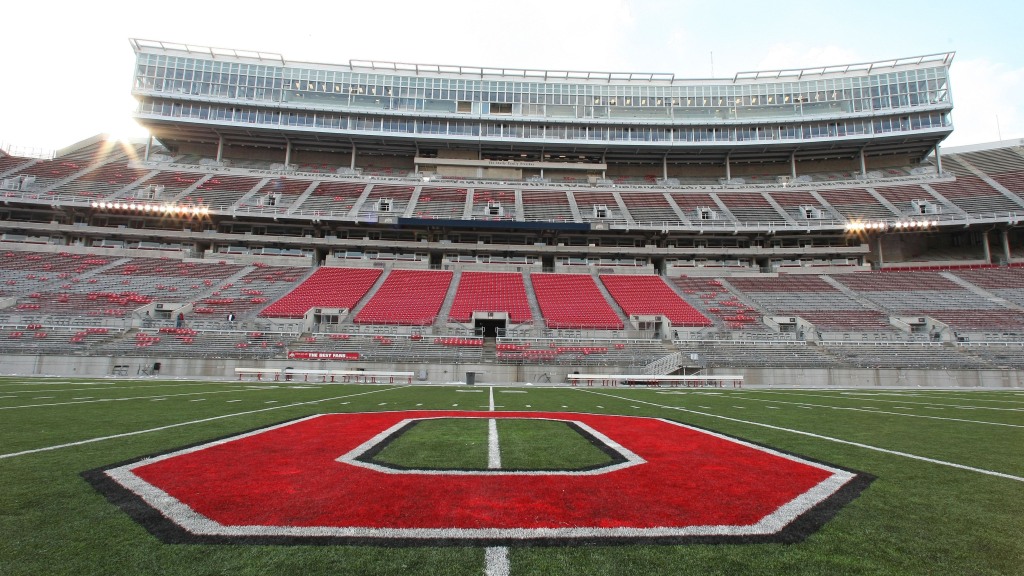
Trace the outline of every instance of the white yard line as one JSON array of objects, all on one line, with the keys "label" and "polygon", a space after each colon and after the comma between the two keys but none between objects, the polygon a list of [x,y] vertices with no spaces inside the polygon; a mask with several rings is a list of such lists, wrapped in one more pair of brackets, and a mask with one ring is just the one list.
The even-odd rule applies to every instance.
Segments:
[{"label": "white yard line", "polygon": [[161,394],[149,396],[118,398],[112,398],[51,403],[46,403],[27,405],[0,407],[0,410],[9,410],[25,408],[47,407],[110,402],[115,402],[135,400],[146,400],[156,398],[165,398],[211,394],[262,391],[262,389],[254,390],[235,390],[213,391],[190,393],[168,394]]},{"label": "white yard line", "polygon": [[[758,398],[742,397],[741,399],[748,401],[767,402],[780,404],[795,405],[803,407],[813,407],[817,408],[866,412],[873,414],[888,415],[959,422],[986,425],[1020,428],[1024,428],[1024,425],[971,420],[965,419],[924,415],[890,412],[877,408],[867,407],[861,408],[820,405],[803,402],[792,402],[779,400]],[[766,408],[773,408],[771,405]]]},{"label": "white yard line", "polygon": [[778,426],[692,410],[680,407],[663,405],[630,398],[625,398],[605,393],[578,388],[577,390],[617,399],[626,402],[636,402],[666,409],[674,410],[751,425],[815,438],[907,458],[998,477],[1017,481],[1024,482],[1024,477],[964,465],[930,458],[841,439]]},{"label": "white yard line", "polygon": [[[487,547],[485,551],[485,576],[510,576],[510,564],[508,556],[509,551],[507,547]],[[491,418],[488,422],[488,469],[501,469],[500,450],[496,419]],[[494,394],[493,385],[489,389],[489,411],[495,411]]]},{"label": "white yard line", "polygon": [[491,547],[486,549],[485,554],[485,576],[509,576],[510,572],[510,566],[507,547]]},{"label": "white yard line", "polygon": [[299,406],[315,404],[329,401],[404,388],[408,386],[397,387],[354,394],[296,403],[229,414],[167,425],[158,427],[89,439],[57,445],[4,454],[0,454],[0,459],[10,458],[25,455],[55,450],[114,439],[127,437],[185,426],[234,417]]},{"label": "white yard line", "polygon": [[[976,406],[969,406],[928,402],[916,402],[907,400],[905,396],[902,400],[870,399],[873,402],[878,402],[932,406],[940,406],[946,408],[970,409],[1024,412],[1024,408],[1007,408]],[[804,393],[794,390],[760,390],[746,389],[743,393],[761,393],[776,394],[778,393],[791,394],[802,397],[817,397],[833,399],[841,399],[842,397],[831,396],[818,394]],[[862,397],[857,397],[858,400],[866,400]]]},{"label": "white yard line", "polygon": [[496,419],[488,419],[488,469],[501,469],[501,461],[499,441]]}]

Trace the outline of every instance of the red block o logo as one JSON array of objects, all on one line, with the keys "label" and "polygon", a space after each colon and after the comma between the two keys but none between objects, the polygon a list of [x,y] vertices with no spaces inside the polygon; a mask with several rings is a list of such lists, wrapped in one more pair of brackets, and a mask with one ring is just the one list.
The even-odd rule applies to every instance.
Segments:
[{"label": "red block o logo", "polygon": [[[665,419],[607,415],[528,412],[440,412],[421,411],[319,415],[83,474],[92,484],[163,540],[178,542],[306,543],[311,542],[400,542],[495,545],[522,542],[566,543],[646,540],[660,542],[797,541],[815,530],[869,484],[873,478]],[[577,471],[437,470],[397,470],[379,466],[364,456],[413,421],[438,418],[541,419],[569,422],[614,457],[610,465]]]}]

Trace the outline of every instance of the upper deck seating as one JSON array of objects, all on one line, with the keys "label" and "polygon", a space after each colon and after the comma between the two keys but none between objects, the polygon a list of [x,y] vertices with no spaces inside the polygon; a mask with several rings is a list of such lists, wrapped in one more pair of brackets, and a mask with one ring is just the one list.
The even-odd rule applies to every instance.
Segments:
[{"label": "upper deck seating", "polygon": [[321,214],[335,216],[347,216],[368,185],[364,182],[349,182],[321,181],[310,195],[305,198],[299,207],[300,211],[305,214]]},{"label": "upper deck seating", "polygon": [[511,323],[522,324],[533,320],[522,274],[513,272],[481,272],[467,271],[462,273],[449,317],[452,321],[467,322],[471,320],[473,312],[507,312]]},{"label": "upper deck seating", "polygon": [[467,190],[462,188],[423,187],[414,207],[413,217],[424,218],[461,220],[464,212],[467,194]]},{"label": "upper deck seating", "polygon": [[864,189],[856,188],[839,190],[829,189],[819,190],[820,195],[845,218],[852,221],[871,219],[890,219],[896,216],[893,212]]},{"label": "upper deck seating", "polygon": [[[376,214],[379,218],[381,213],[386,213],[398,217],[403,217],[415,189],[413,186],[374,184],[360,210],[360,214]],[[381,200],[388,200],[385,211],[385,205]]]},{"label": "upper deck seating", "polygon": [[258,192],[240,204],[238,208],[255,208],[259,211],[285,213],[309,187],[313,183],[309,180],[293,179],[280,177],[266,183]]},{"label": "upper deck seating", "polygon": [[783,222],[784,218],[765,198],[761,193],[751,192],[724,192],[716,194],[737,220],[744,223],[752,223]]},{"label": "upper deck seating", "polygon": [[970,214],[978,215],[1005,212],[1024,212],[1024,207],[1008,198],[979,177],[972,174],[957,177],[955,182],[938,182],[930,184],[931,187],[958,207]]},{"label": "upper deck seating", "polygon": [[660,276],[648,275],[601,275],[600,279],[614,299],[627,315],[661,315],[667,317],[674,327],[704,327],[711,326],[712,322],[692,306],[680,298],[672,289],[668,287]]},{"label": "upper deck seating", "polygon": [[623,323],[608,303],[596,285],[592,276],[584,274],[559,274],[537,273],[531,275],[531,280],[543,317],[548,328],[571,328],[617,330],[622,329]]},{"label": "upper deck seating", "polygon": [[798,222],[802,222],[814,219],[808,218],[805,208],[811,208],[817,210],[822,219],[830,220],[835,218],[831,211],[820,203],[810,192],[790,190],[791,191],[775,191],[768,194],[792,217]]},{"label": "upper deck seating", "polygon": [[312,307],[351,309],[358,303],[381,275],[381,269],[361,269],[321,267],[293,290],[263,310],[259,315],[265,317],[292,318],[300,318]]},{"label": "upper deck seating", "polygon": [[450,271],[393,269],[388,275],[384,282],[353,320],[356,324],[379,324],[428,325],[434,322],[446,297],[453,275]]},{"label": "upper deck seating", "polygon": [[473,195],[472,219],[491,220],[514,220],[516,216],[515,190],[491,189],[476,188]]},{"label": "upper deck seating", "polygon": [[182,199],[184,202],[205,205],[217,210],[225,210],[235,204],[261,182],[260,178],[220,175],[215,175],[202,183]]},{"label": "upper deck seating", "polygon": [[568,199],[564,191],[556,190],[540,190],[524,189],[521,193],[525,220],[531,221],[574,222],[574,217]]},{"label": "upper deck seating", "polygon": [[82,175],[55,188],[53,193],[61,195],[70,195],[96,199],[99,199],[114,195],[134,182],[149,174],[150,170],[129,168],[122,162],[112,162]]},{"label": "upper deck seating", "polygon": [[119,196],[131,200],[139,199],[165,202],[169,202],[184,194],[185,191],[207,175],[200,173],[182,172],[163,170],[139,185],[120,193]]},{"label": "upper deck seating", "polygon": [[598,221],[614,223],[624,223],[628,220],[616,201],[614,194],[610,192],[603,192],[579,190],[572,192],[583,221]]},{"label": "upper deck seating", "polygon": [[634,192],[622,191],[619,195],[635,222],[650,225],[666,225],[673,226],[680,225],[682,221],[666,198],[664,192]]}]

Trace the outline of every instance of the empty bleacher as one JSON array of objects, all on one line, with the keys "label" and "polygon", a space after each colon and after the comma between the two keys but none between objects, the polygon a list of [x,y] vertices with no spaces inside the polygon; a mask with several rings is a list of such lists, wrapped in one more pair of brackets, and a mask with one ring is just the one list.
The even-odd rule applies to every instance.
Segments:
[{"label": "empty bleacher", "polygon": [[660,225],[677,226],[682,222],[665,196],[663,192],[625,192],[620,192],[620,196],[634,222],[649,225]]},{"label": "empty bleacher", "polygon": [[422,218],[462,220],[467,194],[467,189],[461,188],[423,187],[414,207],[413,217]]},{"label": "empty bleacher", "polygon": [[274,302],[260,313],[260,317],[289,318],[300,318],[311,308],[317,307],[347,309],[351,310],[366,294],[380,276],[382,270],[373,268],[347,268],[321,267],[293,290]]},{"label": "empty bleacher", "polygon": [[516,210],[515,191],[510,189],[497,189],[475,188],[473,196],[472,219],[491,220],[514,220],[516,216]]},{"label": "empty bleacher", "polygon": [[608,192],[585,191],[581,190],[572,192],[580,214],[582,221],[618,223],[626,223],[628,219],[619,206],[613,193]]},{"label": "empty bleacher", "polygon": [[824,189],[819,191],[820,195],[837,211],[845,218],[852,221],[886,219],[891,219],[896,215],[888,208],[882,204],[867,191],[859,188],[852,188],[848,189]]},{"label": "empty bleacher", "polygon": [[432,324],[436,318],[444,301],[454,272],[445,271],[393,269],[382,284],[354,318],[355,324],[392,324],[420,326]]},{"label": "empty bleacher", "polygon": [[347,216],[368,185],[364,182],[346,182],[322,181],[316,187],[311,194],[304,199],[299,207],[300,211],[305,214],[321,214],[331,216]]},{"label": "empty bleacher", "polygon": [[116,161],[85,173],[78,177],[55,188],[52,193],[64,196],[75,196],[93,199],[100,199],[113,196],[123,189],[150,173],[148,169],[133,169],[126,167],[125,163]]},{"label": "empty bleacher", "polygon": [[379,218],[381,214],[389,214],[399,217],[403,216],[408,206],[415,189],[413,186],[374,184],[360,210],[360,214],[367,216],[374,215]]},{"label": "empty bleacher", "polygon": [[873,302],[882,309],[906,316],[930,316],[956,330],[975,331],[989,329],[995,331],[1001,330],[1024,331],[1024,313],[1009,309],[950,280],[937,271],[878,271],[834,276],[836,280]]},{"label": "empty bleacher", "polygon": [[534,273],[530,277],[546,326],[555,329],[565,328],[611,330],[623,329],[623,323],[608,303],[596,285],[593,277],[587,274],[562,274]]},{"label": "empty bleacher", "polygon": [[131,200],[139,199],[169,202],[182,195],[188,189],[206,175],[198,173],[171,171],[163,170],[139,185],[120,193],[120,197]]},{"label": "empty bleacher", "polygon": [[826,220],[834,219],[835,217],[829,209],[821,204],[809,191],[776,191],[769,194],[796,222],[812,221],[817,218],[810,218],[805,210],[809,208],[817,211],[817,215]]},{"label": "empty bleacher", "polygon": [[561,338],[532,338],[510,337],[497,339],[495,355],[495,359],[498,363],[509,364],[542,364],[600,366],[621,366],[640,367],[668,354],[670,350],[659,341],[651,340],[580,338],[567,339]]},{"label": "empty bleacher", "polygon": [[746,333],[769,334],[770,330],[761,320],[761,316],[759,312],[742,301],[716,278],[694,277],[681,276],[671,279],[672,283],[682,292],[684,299],[718,327]]},{"label": "empty bleacher", "polygon": [[724,192],[716,194],[737,220],[744,223],[755,223],[781,222],[785,220],[766,199],[761,193],[733,192]]},{"label": "empty bleacher", "polygon": [[238,176],[214,175],[197,186],[192,192],[180,200],[186,203],[205,205],[215,210],[227,210],[261,183],[261,179],[257,178]]},{"label": "empty bleacher", "polygon": [[674,327],[705,327],[713,325],[704,315],[682,299],[668,286],[660,276],[648,275],[612,275],[607,274],[599,276],[601,281],[616,302],[627,315],[658,315],[666,317]]},{"label": "empty bleacher", "polygon": [[511,272],[480,272],[466,271],[461,274],[454,302],[449,315],[450,320],[457,322],[469,322],[474,312],[507,312],[511,323],[519,324],[532,322],[532,315],[522,274]]},{"label": "empty bleacher", "polygon": [[886,314],[867,307],[817,276],[799,275],[781,275],[774,278],[734,278],[729,281],[732,286],[754,302],[759,308],[772,315],[785,316],[799,316],[812,323],[822,332],[893,332]]},{"label": "empty bleacher", "polygon": [[575,221],[566,192],[558,190],[539,190],[525,189],[521,191],[524,219],[528,221],[571,222]]}]

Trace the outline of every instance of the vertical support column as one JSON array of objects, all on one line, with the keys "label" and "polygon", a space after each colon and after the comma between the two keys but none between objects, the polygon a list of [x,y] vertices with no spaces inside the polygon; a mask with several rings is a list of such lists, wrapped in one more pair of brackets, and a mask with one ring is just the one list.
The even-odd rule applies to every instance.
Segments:
[{"label": "vertical support column", "polygon": [[725,176],[727,182],[731,180],[731,176],[730,155],[732,154],[727,154],[725,160]]},{"label": "vertical support column", "polygon": [[875,236],[875,250],[877,257],[877,262],[878,269],[881,269],[884,264],[884,258],[881,239],[881,235],[877,235],[879,236]]},{"label": "vertical support column", "polygon": [[351,154],[350,169],[354,171],[356,166],[356,163],[357,149],[355,145],[352,146]]},{"label": "vertical support column", "polygon": [[291,162],[291,144],[289,139],[286,139],[285,159],[284,160],[285,168],[286,170]]},{"label": "vertical support column", "polygon": [[667,155],[663,157],[662,170],[663,175],[662,176],[663,180],[667,180],[668,178],[667,157]]},{"label": "vertical support column", "polygon": [[937,143],[934,148],[934,152],[936,161],[936,175],[941,175],[942,171],[941,154],[940,147]]},{"label": "vertical support column", "polygon": [[982,234],[983,260],[984,258],[985,263],[991,263],[992,260],[991,255],[991,249],[989,239],[989,230],[984,230]]},{"label": "vertical support column", "polygon": [[152,142],[152,135],[150,134],[147,138],[144,155],[144,161],[149,161]]},{"label": "vertical support column", "polygon": [[1011,260],[1011,251],[1009,239],[1008,229],[1004,228],[1000,230],[1000,236],[1004,258],[1006,263],[1009,263]]},{"label": "vertical support column", "polygon": [[866,162],[864,150],[862,147],[859,152],[859,160],[861,177],[866,179]]},{"label": "vertical support column", "polygon": [[223,151],[224,139],[222,135],[218,135],[218,145],[217,149],[216,162],[221,162],[223,157]]},{"label": "vertical support column", "polygon": [[795,151],[790,154],[791,179],[795,180],[797,176],[796,165],[795,155]]}]

